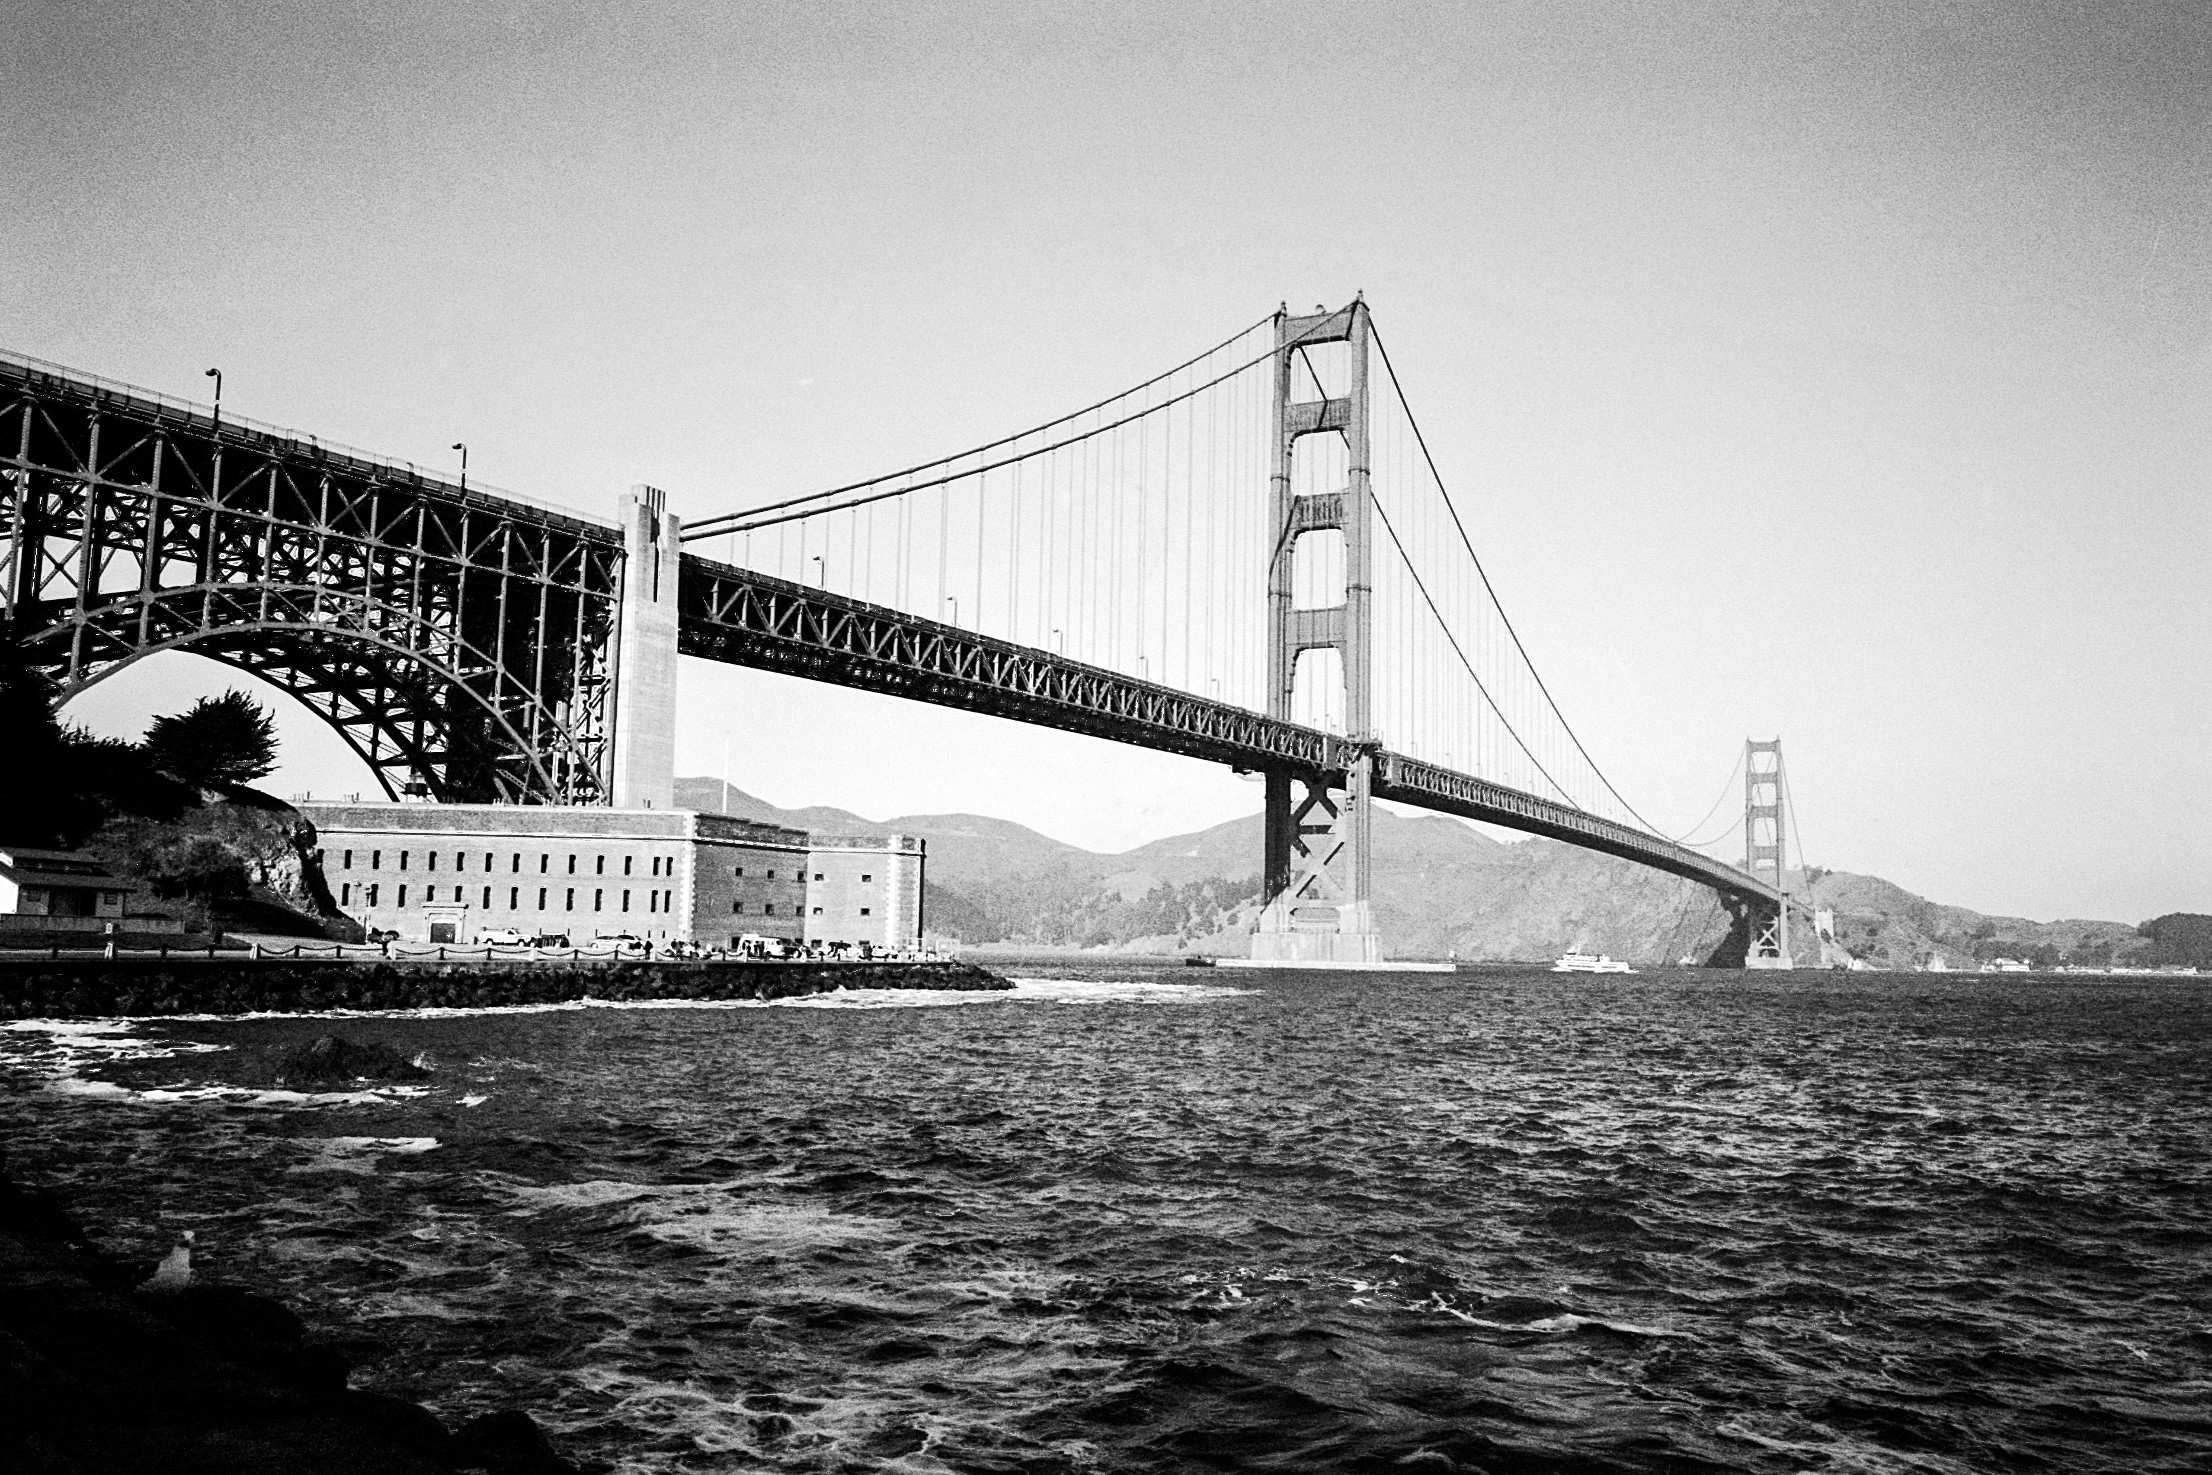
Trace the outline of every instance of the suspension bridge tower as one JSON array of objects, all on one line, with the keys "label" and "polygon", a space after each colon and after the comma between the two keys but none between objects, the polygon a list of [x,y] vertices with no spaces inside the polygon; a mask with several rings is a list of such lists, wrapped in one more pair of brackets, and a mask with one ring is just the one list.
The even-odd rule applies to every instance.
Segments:
[{"label": "suspension bridge tower", "polygon": [[[1370,481],[1369,316],[1363,300],[1344,308],[1308,316],[1277,315],[1272,406],[1272,524],[1275,540],[1268,571],[1268,716],[1290,721],[1303,665],[1315,680],[1341,680],[1341,709],[1354,754],[1344,772],[1266,771],[1264,893],[1268,897],[1252,942],[1254,960],[1370,965],[1383,959],[1371,909],[1370,821],[1377,740],[1373,729],[1372,492]],[[1333,603],[1299,608],[1297,591],[1314,589],[1316,579],[1297,579],[1300,556],[1319,557],[1314,535],[1334,532],[1341,538],[1342,583]],[[1309,437],[1341,436],[1347,472],[1343,487],[1297,490],[1300,458],[1320,448]],[[1344,394],[1332,397],[1312,365],[1311,349],[1337,344],[1349,370]],[[1316,398],[1293,399],[1301,368]],[[1335,652],[1333,663],[1301,659],[1313,652]]]},{"label": "suspension bridge tower", "polygon": [[1744,966],[1753,969],[1792,969],[1794,965],[1789,946],[1783,818],[1786,791],[1780,738],[1768,741],[1747,740],[1745,758],[1745,872],[1786,895],[1771,915],[1754,912],[1750,920],[1750,942]]}]

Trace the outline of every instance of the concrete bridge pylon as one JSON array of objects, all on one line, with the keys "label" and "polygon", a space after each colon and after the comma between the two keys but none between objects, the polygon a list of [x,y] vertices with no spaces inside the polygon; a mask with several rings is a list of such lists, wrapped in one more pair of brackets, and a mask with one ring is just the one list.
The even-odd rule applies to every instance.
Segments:
[{"label": "concrete bridge pylon", "polygon": [[614,669],[611,803],[618,808],[672,808],[674,804],[674,756],[679,618],[678,587],[681,569],[680,519],[666,511],[664,491],[641,484],[620,496],[618,517],[624,548],[617,608],[617,636]]}]

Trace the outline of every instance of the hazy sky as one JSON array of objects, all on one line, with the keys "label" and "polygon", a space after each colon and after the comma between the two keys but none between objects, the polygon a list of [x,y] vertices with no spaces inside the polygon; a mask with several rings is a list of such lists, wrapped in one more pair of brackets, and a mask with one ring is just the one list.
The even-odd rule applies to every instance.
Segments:
[{"label": "hazy sky", "polygon": [[[1366,295],[1498,587],[1560,703],[1625,794],[1662,827],[1687,828],[1714,798],[1745,735],[1784,737],[1810,859],[1989,911],[2130,919],[2212,905],[2212,7],[2200,4],[1516,5],[239,6],[16,0],[0,62],[0,345],[195,398],[219,364],[232,410],[437,466],[466,439],[477,476],[606,515],[623,486],[652,481],[688,516],[812,490],[972,444],[1136,383],[1270,310]],[[996,813],[1093,848],[1118,848],[1255,809],[1257,787],[1187,761],[687,660],[678,762],[785,804]],[[113,730],[229,676],[181,656],[124,672],[74,709]],[[282,791],[368,788],[365,774],[311,718],[291,722]]]}]

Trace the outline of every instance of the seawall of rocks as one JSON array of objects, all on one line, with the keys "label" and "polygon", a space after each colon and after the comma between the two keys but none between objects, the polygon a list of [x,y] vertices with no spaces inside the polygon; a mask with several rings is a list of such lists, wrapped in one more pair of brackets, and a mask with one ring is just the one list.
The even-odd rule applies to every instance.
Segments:
[{"label": "seawall of rocks", "polygon": [[640,962],[578,966],[555,962],[458,962],[319,960],[33,958],[0,960],[0,1019],[513,1006],[579,1001],[776,999],[848,989],[1007,990],[1011,982],[963,962]]}]

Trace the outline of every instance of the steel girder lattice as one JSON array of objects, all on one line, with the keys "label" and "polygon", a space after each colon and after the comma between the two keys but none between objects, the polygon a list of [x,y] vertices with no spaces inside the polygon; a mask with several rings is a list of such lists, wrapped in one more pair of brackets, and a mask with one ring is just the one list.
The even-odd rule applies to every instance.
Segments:
[{"label": "steel girder lattice", "polygon": [[11,636],[71,695],[156,650],[185,649],[243,669],[290,691],[335,726],[394,798],[415,784],[439,801],[600,802],[607,786],[607,684],[622,549],[613,529],[427,479],[416,473],[53,371],[0,360],[0,593]]},{"label": "steel girder lattice", "polygon": [[1329,734],[1027,647],[730,565],[686,557],[679,587],[681,653],[970,710],[1248,768],[1284,765],[1317,772],[1342,766],[1347,745]]}]

